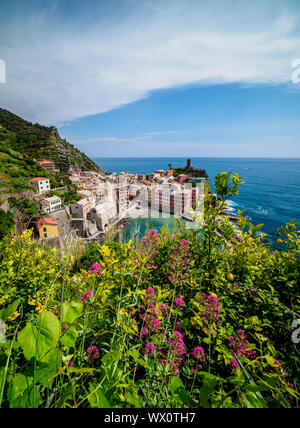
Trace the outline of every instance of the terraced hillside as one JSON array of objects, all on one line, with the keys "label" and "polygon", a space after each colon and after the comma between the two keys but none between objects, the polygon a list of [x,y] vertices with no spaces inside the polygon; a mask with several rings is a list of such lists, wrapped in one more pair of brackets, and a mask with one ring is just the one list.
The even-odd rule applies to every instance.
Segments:
[{"label": "terraced hillside", "polygon": [[[27,182],[28,178],[37,176],[50,177],[53,186],[68,183],[68,178],[66,172],[70,165],[86,170],[100,171],[99,167],[85,155],[66,141],[61,139],[55,127],[47,127],[37,124],[33,124],[22,119],[6,110],[0,108],[0,194],[13,192],[18,193],[30,188]],[[41,168],[37,162],[44,158],[52,160],[61,172],[55,176]]]}]

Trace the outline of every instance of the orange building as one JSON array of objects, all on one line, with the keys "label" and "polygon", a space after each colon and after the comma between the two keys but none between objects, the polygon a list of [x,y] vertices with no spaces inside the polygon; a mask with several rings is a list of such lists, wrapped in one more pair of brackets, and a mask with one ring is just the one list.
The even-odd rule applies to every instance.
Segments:
[{"label": "orange building", "polygon": [[42,218],[37,221],[37,228],[39,233],[40,239],[45,239],[59,236],[58,226],[57,222],[50,218]]}]

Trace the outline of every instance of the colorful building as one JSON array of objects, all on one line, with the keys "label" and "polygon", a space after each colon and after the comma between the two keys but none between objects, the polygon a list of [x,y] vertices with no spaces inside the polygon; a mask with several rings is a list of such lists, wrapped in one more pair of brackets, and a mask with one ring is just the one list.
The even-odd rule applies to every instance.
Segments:
[{"label": "colorful building", "polygon": [[38,220],[36,225],[39,233],[40,239],[44,239],[58,237],[59,235],[58,224],[57,222],[50,218],[41,218],[43,219]]},{"label": "colorful building", "polygon": [[51,188],[49,179],[40,177],[36,177],[28,180],[29,184],[36,188],[39,194],[46,192],[48,192]]},{"label": "colorful building", "polygon": [[45,198],[40,201],[40,206],[41,204],[42,209],[46,214],[48,213],[52,213],[58,211],[62,209],[62,203],[61,198],[57,196],[52,196],[54,197]]}]

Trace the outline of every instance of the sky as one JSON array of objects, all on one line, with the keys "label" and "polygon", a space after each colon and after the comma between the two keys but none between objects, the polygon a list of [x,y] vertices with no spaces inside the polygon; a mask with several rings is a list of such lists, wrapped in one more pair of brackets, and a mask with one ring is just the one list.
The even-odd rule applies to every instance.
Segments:
[{"label": "sky", "polygon": [[300,0],[138,0],[25,0],[0,0],[0,82],[3,74],[3,60],[6,65],[6,82],[0,84],[0,105],[28,120],[58,127],[61,136],[92,157],[181,157],[300,157]]}]

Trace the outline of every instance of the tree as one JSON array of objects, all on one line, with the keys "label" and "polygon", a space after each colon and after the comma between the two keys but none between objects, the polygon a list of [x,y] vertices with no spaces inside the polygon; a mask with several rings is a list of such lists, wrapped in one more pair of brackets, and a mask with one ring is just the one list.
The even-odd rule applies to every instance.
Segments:
[{"label": "tree", "polygon": [[13,215],[11,213],[7,213],[1,209],[0,210],[0,240],[2,240],[9,232],[14,225]]}]

